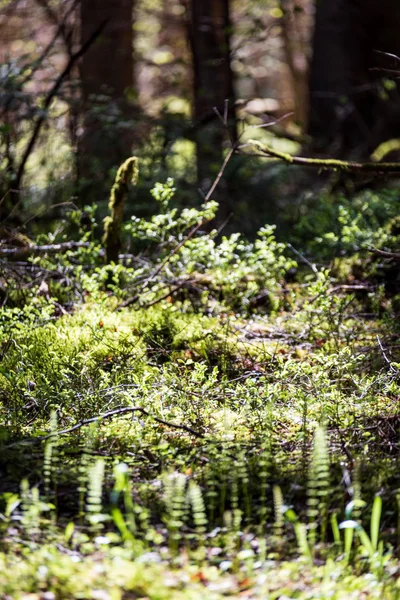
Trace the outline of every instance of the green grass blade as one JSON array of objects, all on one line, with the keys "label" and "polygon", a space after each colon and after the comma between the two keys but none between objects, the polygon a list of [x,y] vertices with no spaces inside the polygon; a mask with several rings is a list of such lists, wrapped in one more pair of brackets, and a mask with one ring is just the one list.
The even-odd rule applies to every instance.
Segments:
[{"label": "green grass blade", "polygon": [[374,501],[371,515],[370,530],[370,539],[372,547],[374,552],[376,552],[378,545],[380,525],[381,518],[382,512],[382,500],[381,496],[376,495]]}]

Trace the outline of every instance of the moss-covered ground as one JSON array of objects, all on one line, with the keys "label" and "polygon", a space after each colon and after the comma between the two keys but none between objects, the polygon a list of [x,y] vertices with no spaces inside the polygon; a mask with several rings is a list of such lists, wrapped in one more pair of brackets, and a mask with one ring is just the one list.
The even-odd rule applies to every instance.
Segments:
[{"label": "moss-covered ground", "polygon": [[296,225],[300,251],[275,239],[273,226],[262,227],[252,243],[236,234],[226,237],[203,227],[215,216],[216,203],[179,211],[170,204],[175,190],[172,179],[152,190],[161,212],[148,219],[133,218],[122,226],[123,250],[116,263],[106,264],[104,250],[98,240],[95,207],[86,207],[84,228],[79,210],[57,228],[0,263],[0,599],[91,600],[234,598],[303,599],[400,598],[399,375],[400,371],[397,194],[363,194],[351,201],[341,198],[325,199]]},{"label": "moss-covered ground", "polygon": [[[298,285],[290,287],[290,310],[245,318],[230,312],[211,316],[184,312],[170,298],[152,308],[117,310],[117,302],[110,295],[75,306],[71,314],[25,321],[10,318],[3,334],[0,370],[1,410],[1,522],[0,589],[4,598],[272,598],[400,598],[396,555],[399,532],[398,432],[400,427],[398,373],[398,334],[389,307],[383,317],[365,318],[358,298],[319,282],[316,289],[304,293]],[[382,499],[382,508],[371,511],[376,494]]]}]

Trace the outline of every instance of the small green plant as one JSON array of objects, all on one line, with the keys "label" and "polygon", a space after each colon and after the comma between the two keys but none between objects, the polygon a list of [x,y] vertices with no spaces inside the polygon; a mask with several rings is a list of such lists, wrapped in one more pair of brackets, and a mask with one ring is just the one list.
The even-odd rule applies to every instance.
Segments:
[{"label": "small green plant", "polygon": [[[252,243],[237,234],[221,237],[207,228],[217,206],[213,203],[183,211],[174,207],[175,182],[168,180],[152,190],[160,212],[149,219],[133,218],[124,228],[122,239],[126,245],[116,264],[104,265],[104,250],[95,238],[94,210],[88,208],[85,229],[80,211],[74,211],[72,227],[82,239],[64,254],[31,257],[24,284],[14,279],[0,319],[0,432],[2,485],[0,524],[0,594],[12,597],[49,591],[59,598],[97,597],[99,589],[115,599],[124,596],[168,598],[239,596],[250,590],[261,597],[352,597],[368,589],[372,598],[397,598],[396,563],[387,536],[398,526],[392,486],[397,476],[398,401],[399,393],[396,325],[388,311],[383,319],[382,306],[387,300],[383,285],[369,303],[376,313],[363,317],[363,301],[351,290],[340,288],[337,264],[314,270],[310,276],[299,269],[297,284],[281,280],[290,264],[271,227],[264,227]],[[340,213],[349,244],[358,234],[349,211]],[[59,230],[41,241],[52,245],[65,235]]]},{"label": "small green plant", "polygon": [[319,522],[320,528],[320,541],[324,543],[328,521],[330,480],[329,465],[329,460],[326,436],[326,430],[322,427],[317,427],[314,435],[313,448],[313,452],[309,468],[307,492],[308,534],[309,540],[311,547],[315,546],[317,539],[317,528]]},{"label": "small green plant", "polygon": [[87,491],[86,508],[85,512],[87,520],[93,531],[101,531],[105,525],[102,524],[110,518],[102,510],[103,501],[102,498],[103,492],[104,476],[105,464],[103,459],[99,458],[90,468],[88,472],[88,484]]},{"label": "small green plant", "polygon": [[369,536],[359,521],[351,518],[354,508],[364,508],[367,504],[361,500],[349,502],[346,508],[346,520],[339,524],[339,529],[344,529],[345,541],[345,556],[347,563],[350,559],[354,537],[353,533],[356,533],[360,543],[360,553],[368,558],[371,567],[375,567],[377,563],[379,568],[383,566],[384,552],[384,545],[382,540],[379,540],[382,511],[382,499],[378,494],[374,499],[370,520],[370,532]]},{"label": "small green plant", "polygon": [[141,302],[154,302],[163,290],[176,287],[186,289],[198,287],[204,291],[195,295],[196,302],[204,305],[204,309],[209,310],[212,304],[221,305],[221,309],[231,309],[250,312],[261,305],[267,313],[277,308],[279,301],[277,297],[280,281],[286,271],[296,263],[284,256],[284,245],[277,242],[274,236],[274,227],[268,226],[261,228],[254,243],[246,242],[238,233],[217,241],[217,231],[206,232],[199,229],[215,217],[218,205],[212,201],[207,202],[198,209],[192,208],[179,211],[171,205],[175,190],[173,180],[169,179],[165,184],[158,183],[152,192],[160,207],[160,212],[149,220],[132,217],[131,222],[125,225],[125,231],[130,237],[134,246],[146,242],[153,250],[153,258],[156,262],[155,275],[150,275],[141,290]]},{"label": "small green plant", "polygon": [[301,247],[307,246],[308,250],[320,259],[329,260],[337,256],[344,255],[350,256],[374,247],[381,247],[390,244],[390,235],[387,229],[387,224],[398,215],[399,205],[399,197],[396,191],[387,189],[379,192],[367,190],[361,192],[350,198],[341,195],[337,196],[333,195],[316,198],[314,206],[312,200],[306,212],[294,226],[297,238],[297,244]]},{"label": "small green plant", "polygon": [[[128,466],[124,463],[118,463],[114,469],[115,482],[114,487],[111,493],[111,514],[114,524],[118,529],[124,542],[134,542],[137,529],[135,515],[135,510],[132,497],[132,489],[129,477],[129,471]],[[124,515],[119,506],[119,501],[121,494],[123,498]]]},{"label": "small green plant", "polygon": [[186,478],[184,474],[175,472],[174,473],[166,474],[164,478],[166,514],[164,520],[167,526],[169,546],[172,555],[177,555],[180,543],[183,533],[184,520],[186,511]]}]

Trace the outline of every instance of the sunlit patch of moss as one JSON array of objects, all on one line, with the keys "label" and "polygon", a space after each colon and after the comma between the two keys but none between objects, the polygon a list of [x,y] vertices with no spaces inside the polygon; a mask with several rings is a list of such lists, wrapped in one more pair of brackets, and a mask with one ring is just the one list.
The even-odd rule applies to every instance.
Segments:
[{"label": "sunlit patch of moss", "polygon": [[[383,468],[379,475],[375,465],[364,462],[363,488],[368,498],[394,476],[396,467],[386,456],[395,440],[390,428],[396,427],[398,384],[394,373],[396,362],[390,369],[376,343],[375,330],[386,326],[378,321],[362,321],[354,317],[352,296],[332,296],[329,292],[332,281],[327,271],[320,273],[297,299],[293,310],[250,319],[227,312],[214,317],[181,311],[181,305],[172,301],[146,308],[116,310],[119,303],[103,294],[75,308],[75,313],[42,323],[22,321],[13,334],[0,363],[3,409],[0,418],[0,440],[4,446],[8,478],[19,476],[29,463],[19,459],[28,447],[31,481],[42,481],[43,451],[46,457],[46,481],[57,481],[52,496],[63,495],[61,515],[77,513],[78,488],[86,493],[88,475],[98,463],[104,471],[101,497],[106,505],[104,514],[88,531],[85,551],[89,555],[97,550],[93,527],[108,535],[116,535],[106,503],[113,496],[113,466],[124,460],[136,513],[143,519],[135,532],[135,539],[151,541],[158,548],[165,543],[165,501],[164,478],[176,472],[187,487],[192,479],[199,488],[205,511],[213,505],[208,531],[229,521],[234,531],[259,527],[260,503],[270,503],[271,481],[280,481],[284,495],[297,507],[304,501],[306,486],[304,475],[309,466],[314,434],[322,422],[326,428],[332,466],[332,507],[343,504],[340,463],[347,460],[343,447],[359,462],[374,457]],[[182,508],[181,543],[193,544],[194,537],[189,509]],[[53,443],[39,438],[50,434],[55,412],[57,434]],[[107,545],[119,552],[123,544],[115,537]],[[292,589],[284,578],[276,589]],[[224,552],[237,543],[224,539]],[[148,527],[148,520],[159,525],[154,530]],[[17,445],[10,447],[10,432]],[[44,531],[47,516],[41,516]]]}]

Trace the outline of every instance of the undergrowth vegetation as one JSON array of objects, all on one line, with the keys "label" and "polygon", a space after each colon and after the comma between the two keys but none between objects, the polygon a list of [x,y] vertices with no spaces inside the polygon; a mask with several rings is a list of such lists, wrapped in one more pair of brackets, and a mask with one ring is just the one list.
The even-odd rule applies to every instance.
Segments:
[{"label": "undergrowth vegetation", "polygon": [[394,208],[381,209],[391,198],[396,207],[395,193],[355,200],[364,207],[357,215],[345,201],[337,199],[324,231],[316,231],[315,224],[302,222],[304,247],[277,242],[272,226],[264,226],[252,243],[235,234],[225,238],[208,226],[218,206],[213,202],[180,211],[173,207],[174,183],[170,180],[152,190],[160,212],[149,220],[133,218],[123,226],[124,251],[118,264],[105,265],[92,208],[72,213],[56,232],[35,240],[38,245],[64,244],[74,230],[80,242],[64,252],[33,254],[25,261],[2,263],[0,331],[0,442],[1,446],[0,591],[4,598],[224,598],[399,598],[400,483],[398,474],[399,400],[398,291],[392,275],[396,268],[397,220]]}]

